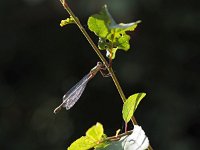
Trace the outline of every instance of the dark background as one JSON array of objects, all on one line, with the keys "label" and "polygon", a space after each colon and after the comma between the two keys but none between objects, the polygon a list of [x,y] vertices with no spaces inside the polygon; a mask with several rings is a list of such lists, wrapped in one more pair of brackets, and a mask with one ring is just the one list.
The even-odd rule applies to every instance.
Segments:
[{"label": "dark background", "polygon": [[[48,0],[17,0],[15,1],[0,1],[0,8],[0,150],[59,150],[66,149],[72,141],[85,134],[86,130],[97,122],[104,124],[105,132],[109,135],[114,135],[116,130],[124,127],[121,114],[122,102],[113,83],[110,78],[102,78],[99,74],[91,81],[77,104],[69,111],[63,110],[55,116],[52,111],[61,103],[63,95],[93,67],[99,59],[78,29],[75,24],[61,28],[59,24],[61,20],[67,18],[67,14],[58,1]],[[118,51],[113,67],[127,97],[135,92],[146,92],[147,96],[140,104],[135,114],[138,122],[143,128],[148,136],[153,147],[158,150],[187,150],[198,149],[198,143],[200,139],[200,105],[199,100],[200,84],[199,73],[200,59],[199,39],[200,33],[200,13],[197,1],[171,0],[99,0],[70,0],[69,5],[87,29],[87,18],[100,10],[103,4],[107,4],[116,21],[126,23],[138,20],[143,20],[134,33],[132,33],[131,48],[128,52]],[[99,39],[90,33],[95,42]]]}]

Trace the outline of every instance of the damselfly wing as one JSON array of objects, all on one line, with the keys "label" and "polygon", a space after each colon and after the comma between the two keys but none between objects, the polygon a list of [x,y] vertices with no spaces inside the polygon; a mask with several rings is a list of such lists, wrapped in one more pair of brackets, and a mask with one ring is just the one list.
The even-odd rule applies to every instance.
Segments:
[{"label": "damselfly wing", "polygon": [[68,111],[71,107],[75,106],[74,105],[78,100],[81,96],[89,80],[94,77],[97,73],[99,71],[102,69],[104,69],[102,63],[100,62],[98,62],[96,66],[90,70],[90,72],[86,75],[74,86],[63,96],[63,101],[54,111],[54,113],[56,113],[63,107],[65,107]]},{"label": "damselfly wing", "polygon": [[74,105],[78,100],[81,96],[83,92],[84,91],[87,84],[90,78],[90,75],[88,74],[85,76],[74,86],[63,96],[63,107],[65,107],[68,111],[71,107],[75,106]]},{"label": "damselfly wing", "polygon": [[88,82],[92,76],[91,74],[88,74],[86,75],[75,85],[63,96],[63,101],[61,105],[57,107],[54,111],[54,113],[56,113],[62,108],[60,107],[64,107],[67,109],[65,110],[69,110],[71,107],[75,106],[74,105],[78,100],[81,96],[83,92],[84,91],[86,86]]}]

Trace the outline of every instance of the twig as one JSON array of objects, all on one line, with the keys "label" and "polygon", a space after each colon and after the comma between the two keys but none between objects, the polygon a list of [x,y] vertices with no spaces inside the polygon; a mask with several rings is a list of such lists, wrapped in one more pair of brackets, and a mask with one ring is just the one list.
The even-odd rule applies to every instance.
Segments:
[{"label": "twig", "polygon": [[109,137],[108,137],[98,143],[102,143],[106,141],[114,141],[118,140],[122,137],[128,135],[130,135],[133,131],[134,130],[129,130],[131,131],[128,131],[124,133],[120,134],[116,136],[117,135]]},{"label": "twig", "polygon": [[[83,34],[90,44],[101,60],[106,67],[109,72],[116,87],[119,93],[121,98],[123,101],[124,103],[126,100],[126,98],[120,85],[118,81],[112,68],[111,66],[110,68],[108,63],[97,47],[86,31],[82,25],[79,20],[72,11],[69,7],[67,3],[66,4],[65,0],[60,0],[64,8],[74,20],[74,21],[77,25]],[[133,116],[132,121],[134,125],[137,125],[137,122],[135,118]]]},{"label": "twig", "polygon": [[[113,67],[110,67],[108,63],[104,57],[101,53],[98,48],[93,41],[82,25],[79,20],[72,11],[68,5],[65,0],[60,0],[60,1],[62,4],[64,8],[74,20],[74,21],[79,28],[80,30],[88,41],[94,50],[105,66],[109,72],[116,87],[118,91],[123,102],[127,101],[126,100],[126,98],[122,89],[114,72],[112,68]],[[133,124],[136,125],[137,125],[137,122],[134,116],[131,119]],[[149,144],[149,150],[153,150]]]}]

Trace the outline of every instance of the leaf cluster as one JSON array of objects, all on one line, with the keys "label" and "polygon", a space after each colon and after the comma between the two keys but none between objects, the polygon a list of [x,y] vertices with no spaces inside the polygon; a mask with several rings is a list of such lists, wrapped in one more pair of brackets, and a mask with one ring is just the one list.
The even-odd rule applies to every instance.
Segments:
[{"label": "leaf cluster", "polygon": [[95,33],[99,38],[98,46],[100,50],[107,50],[109,53],[108,57],[114,60],[116,51],[119,49],[126,51],[130,49],[130,42],[129,44],[130,36],[125,32],[130,31],[134,31],[137,26],[141,21],[138,21],[126,24],[122,23],[117,24],[109,12],[106,5],[105,4],[101,11],[97,14],[92,15],[88,20],[88,25],[89,29]]}]

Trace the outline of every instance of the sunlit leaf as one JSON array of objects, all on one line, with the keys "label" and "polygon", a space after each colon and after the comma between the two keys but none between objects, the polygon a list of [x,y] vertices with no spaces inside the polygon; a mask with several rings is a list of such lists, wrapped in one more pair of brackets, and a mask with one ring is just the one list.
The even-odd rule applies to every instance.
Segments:
[{"label": "sunlit leaf", "polygon": [[104,147],[108,145],[108,142],[107,141],[103,142],[101,141],[106,138],[106,135],[103,133],[104,131],[102,124],[98,123],[97,124],[88,129],[86,133],[86,136],[83,136],[75,141],[69,146],[71,147],[68,147],[68,150],[87,150],[91,148],[93,148],[100,147],[98,148]]},{"label": "sunlit leaf", "polygon": [[108,27],[110,23],[110,19],[108,15],[107,14],[106,9],[102,9],[102,10],[99,14],[95,14],[90,17],[89,16],[88,23],[88,28],[95,33],[98,37],[103,38],[105,38],[109,32],[108,30],[110,29]]},{"label": "sunlit leaf", "polygon": [[91,138],[92,139],[97,142],[100,141],[104,132],[102,124],[98,123],[95,123],[97,124],[91,127],[91,128],[87,130],[86,135],[86,136]]},{"label": "sunlit leaf", "polygon": [[70,16],[71,17],[64,20],[61,20],[60,26],[62,27],[68,24],[70,24],[75,23],[73,18],[74,17]]},{"label": "sunlit leaf", "polygon": [[138,93],[131,95],[125,102],[123,106],[122,115],[123,113],[123,118],[126,123],[128,123],[133,115],[137,107],[141,100],[145,97],[146,93]]},{"label": "sunlit leaf", "polygon": [[90,138],[86,136],[82,136],[82,137],[73,142],[70,146],[69,148],[68,146],[68,150],[87,150],[94,147],[96,145],[95,141],[94,141]]}]

